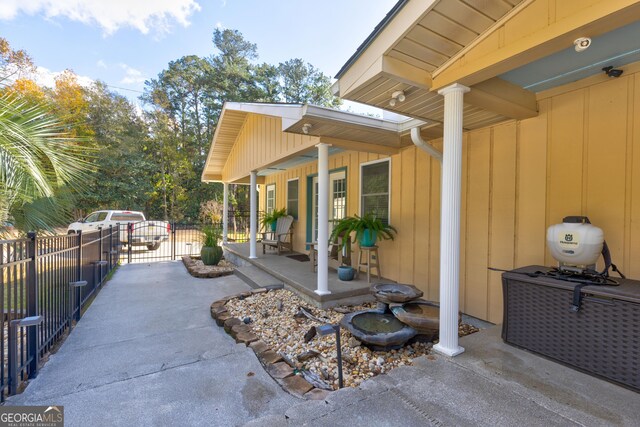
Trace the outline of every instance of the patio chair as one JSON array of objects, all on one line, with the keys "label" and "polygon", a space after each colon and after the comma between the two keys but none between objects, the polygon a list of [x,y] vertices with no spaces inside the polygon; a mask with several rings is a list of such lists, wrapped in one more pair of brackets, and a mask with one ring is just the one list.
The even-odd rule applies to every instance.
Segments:
[{"label": "patio chair", "polygon": [[281,217],[277,219],[276,228],[274,232],[270,231],[262,233],[263,237],[261,242],[263,246],[263,254],[266,254],[266,247],[269,246],[277,249],[278,256],[285,249],[290,252],[294,251],[292,242],[293,238],[293,232],[291,229],[294,218],[290,216]]}]

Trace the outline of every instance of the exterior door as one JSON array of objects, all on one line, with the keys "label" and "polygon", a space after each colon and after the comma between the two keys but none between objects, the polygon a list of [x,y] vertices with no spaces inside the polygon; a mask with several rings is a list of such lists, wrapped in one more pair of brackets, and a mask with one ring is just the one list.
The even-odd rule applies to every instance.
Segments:
[{"label": "exterior door", "polygon": [[[329,174],[329,221],[345,218],[346,214],[346,171],[338,171]],[[318,178],[316,175],[312,182],[312,233],[313,241],[317,241],[318,237]],[[331,232],[334,224],[330,221],[329,226],[329,235]]]}]

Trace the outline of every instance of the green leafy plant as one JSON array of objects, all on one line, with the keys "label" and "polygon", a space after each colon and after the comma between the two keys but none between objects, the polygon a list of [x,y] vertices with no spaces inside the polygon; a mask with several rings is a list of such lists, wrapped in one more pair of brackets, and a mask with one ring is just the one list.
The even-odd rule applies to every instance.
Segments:
[{"label": "green leafy plant", "polygon": [[215,226],[211,225],[207,225],[202,228],[201,244],[205,247],[213,247],[217,246],[222,238],[222,234],[219,228]]},{"label": "green leafy plant", "polygon": [[278,218],[284,217],[288,215],[287,214],[286,208],[281,208],[283,209],[275,209],[270,213],[265,213],[264,217],[261,219],[261,223],[265,228],[270,226],[272,223],[277,222]]},{"label": "green leafy plant", "polygon": [[[366,232],[375,232],[378,238],[382,240],[394,240],[394,233],[397,234],[396,228],[382,220],[373,214],[369,213],[362,216],[355,215],[346,217],[342,219],[334,221],[334,226],[330,237],[330,241],[337,242],[339,237],[343,237],[355,232],[355,238],[359,241],[361,241]],[[349,239],[342,239],[341,247],[345,247]]]},{"label": "green leafy plant", "polygon": [[205,225],[202,229],[201,241],[203,245],[200,252],[202,261],[205,265],[217,265],[223,257],[223,250],[219,245],[222,235],[218,227],[211,225]]}]

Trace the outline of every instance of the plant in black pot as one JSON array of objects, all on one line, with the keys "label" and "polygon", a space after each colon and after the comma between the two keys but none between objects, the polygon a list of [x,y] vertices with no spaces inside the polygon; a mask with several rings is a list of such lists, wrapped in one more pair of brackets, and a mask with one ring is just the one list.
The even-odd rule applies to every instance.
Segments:
[{"label": "plant in black pot", "polygon": [[222,236],[219,228],[212,225],[207,225],[202,228],[202,248],[200,254],[204,265],[217,265],[220,261],[222,259],[223,253],[222,247],[218,246]]},{"label": "plant in black pot", "polygon": [[[345,236],[355,232],[355,238],[361,247],[370,247],[375,245],[378,238],[382,240],[394,240],[394,234],[398,232],[394,227],[371,213],[361,216],[355,215],[352,217],[348,217],[335,221],[334,227],[331,234],[330,241],[337,242],[339,236]],[[348,239],[342,239],[342,246],[347,245]]]},{"label": "plant in black pot", "polygon": [[270,231],[275,231],[278,218],[287,216],[286,207],[281,209],[275,209],[269,213],[265,213],[264,217],[260,220],[262,225],[265,230],[270,229]]}]

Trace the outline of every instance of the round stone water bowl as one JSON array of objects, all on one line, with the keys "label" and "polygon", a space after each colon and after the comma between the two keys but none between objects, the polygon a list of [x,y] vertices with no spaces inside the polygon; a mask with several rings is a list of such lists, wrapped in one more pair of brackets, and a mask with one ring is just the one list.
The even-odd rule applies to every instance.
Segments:
[{"label": "round stone water bowl", "polygon": [[[439,331],[439,304],[435,302],[420,299],[403,303],[392,303],[389,307],[394,316],[400,321],[410,326],[420,334],[425,335],[437,335]],[[461,317],[459,314],[458,322],[461,323]]]},{"label": "round stone water bowl", "polygon": [[381,283],[377,283],[372,286],[371,291],[377,300],[386,304],[397,303],[402,303],[419,298],[423,295],[423,292],[414,286],[403,284]]},{"label": "round stone water bowl", "polygon": [[417,334],[416,330],[398,320],[393,314],[374,309],[350,313],[346,314],[340,322],[342,327],[350,331],[356,338],[375,351],[386,351],[400,348],[409,340]]}]

